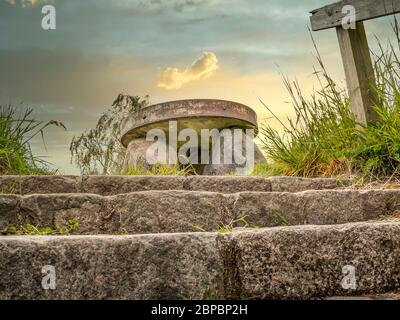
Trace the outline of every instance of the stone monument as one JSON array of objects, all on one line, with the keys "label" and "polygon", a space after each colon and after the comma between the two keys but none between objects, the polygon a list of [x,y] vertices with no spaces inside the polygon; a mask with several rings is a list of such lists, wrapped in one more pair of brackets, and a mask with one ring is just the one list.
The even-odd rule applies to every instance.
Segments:
[{"label": "stone monument", "polygon": [[[150,130],[155,129],[163,131],[169,142],[171,127],[171,122],[177,125],[177,132],[187,129],[194,130],[198,136],[197,141],[201,140],[202,129],[225,131],[241,129],[244,137],[246,129],[253,129],[256,136],[258,130],[256,113],[250,107],[234,102],[221,100],[202,99],[184,100],[161,103],[143,108],[131,114],[121,122],[121,142],[127,149],[123,169],[135,168],[150,169],[155,161],[146,152],[155,140],[146,139]],[[223,175],[233,173],[238,164],[215,164],[211,163],[203,164],[195,163],[193,167],[198,175]],[[206,146],[198,147],[199,158],[205,152],[210,154],[219,142],[210,139]],[[254,163],[266,162],[265,157],[256,145],[252,141],[254,148]],[[176,141],[176,145],[167,147],[167,158],[186,142]],[[220,149],[221,159],[226,152],[232,152],[233,145]]]}]

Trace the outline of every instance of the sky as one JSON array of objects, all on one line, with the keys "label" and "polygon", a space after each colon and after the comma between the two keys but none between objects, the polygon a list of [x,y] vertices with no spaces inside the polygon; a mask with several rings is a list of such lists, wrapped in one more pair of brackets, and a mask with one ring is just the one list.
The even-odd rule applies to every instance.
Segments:
[{"label": "sky", "polygon": [[[53,119],[64,123],[68,131],[55,128],[49,129],[46,134],[46,148],[36,141],[34,151],[45,157],[65,174],[78,174],[78,170],[70,161],[69,146],[71,138],[95,126],[98,118],[111,104],[119,93],[142,96],[149,95],[151,103],[193,98],[210,98],[232,100],[248,105],[257,112],[259,122],[278,126],[259,101],[260,98],[278,116],[284,118],[293,116],[288,95],[282,82],[282,74],[293,80],[298,80],[306,94],[319,86],[312,71],[316,63],[309,31],[309,11],[333,2],[332,0],[97,0],[0,0],[0,104],[32,108],[37,118],[47,121]],[[313,33],[321,54],[333,78],[345,87],[345,79],[335,31],[331,29]],[[376,47],[375,36],[383,40],[392,38],[390,17],[366,22],[366,29],[371,48]],[[42,30],[42,6],[52,4],[56,10],[56,30]]]}]

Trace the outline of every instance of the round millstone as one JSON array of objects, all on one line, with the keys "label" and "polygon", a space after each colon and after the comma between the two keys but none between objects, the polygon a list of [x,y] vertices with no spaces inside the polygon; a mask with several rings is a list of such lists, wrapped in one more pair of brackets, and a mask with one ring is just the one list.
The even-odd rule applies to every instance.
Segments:
[{"label": "round millstone", "polygon": [[170,121],[177,121],[178,131],[188,128],[196,130],[199,134],[201,129],[216,129],[220,130],[233,127],[245,129],[254,129],[257,133],[257,115],[252,109],[242,104],[234,102],[221,100],[201,99],[196,99],[192,100],[184,100],[162,103],[144,108],[136,112],[131,114],[122,121],[121,128],[122,135],[121,141],[126,148],[133,139],[146,137],[147,132],[152,129],[162,129],[167,135]]},{"label": "round millstone", "polygon": [[[131,114],[122,121],[121,128],[121,142],[127,149],[127,154],[123,165],[124,169],[131,167],[141,167],[147,169],[152,166],[146,162],[145,147],[149,145],[145,138],[150,130],[155,129],[162,130],[168,138],[171,121],[176,121],[178,134],[181,130],[188,129],[192,129],[196,131],[200,139],[202,129],[216,129],[220,131],[224,129],[253,129],[256,135],[258,131],[257,122],[257,115],[252,109],[242,104],[234,102],[222,100],[200,99],[184,100],[167,102],[149,106]],[[236,165],[194,165],[197,174],[218,175],[230,174],[235,171]],[[254,146],[256,157],[256,162],[266,162],[257,146]],[[178,148],[187,142],[184,141],[176,143]],[[200,152],[209,152],[208,149]]]}]

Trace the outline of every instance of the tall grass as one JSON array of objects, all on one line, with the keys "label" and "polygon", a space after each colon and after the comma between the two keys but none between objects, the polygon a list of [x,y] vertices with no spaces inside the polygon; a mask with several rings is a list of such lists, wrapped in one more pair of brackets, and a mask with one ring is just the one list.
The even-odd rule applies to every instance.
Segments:
[{"label": "tall grass", "polygon": [[[313,39],[319,70],[314,69],[314,73],[320,84],[320,88],[308,97],[303,94],[299,84],[284,77],[283,81],[291,97],[295,117],[287,119],[286,123],[277,117],[267,105],[263,103],[266,108],[281,124],[283,133],[269,126],[263,126],[260,130],[260,136],[263,148],[269,158],[269,164],[262,171],[259,167],[257,171],[274,175],[289,175],[309,177],[318,176],[361,175],[376,178],[399,174],[400,164],[400,71],[399,48],[389,44],[385,49],[380,43],[378,52],[373,53],[376,84],[372,86],[372,90],[376,90],[380,100],[373,106],[378,115],[378,120],[366,127],[356,123],[349,107],[349,100],[346,90],[339,87],[329,75]],[[397,22],[395,20],[394,29],[399,40]]]},{"label": "tall grass", "polygon": [[44,130],[50,126],[56,126],[65,128],[63,124],[53,120],[46,123],[34,119],[31,108],[18,113],[16,107],[0,105],[0,174],[45,174],[54,173],[54,170],[50,169],[48,162],[32,153],[30,142],[35,138],[39,136],[44,140]]}]

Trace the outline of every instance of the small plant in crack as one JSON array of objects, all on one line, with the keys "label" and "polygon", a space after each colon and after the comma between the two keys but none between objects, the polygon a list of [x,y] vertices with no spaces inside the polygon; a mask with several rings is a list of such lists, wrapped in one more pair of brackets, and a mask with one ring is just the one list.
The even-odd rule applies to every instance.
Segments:
[{"label": "small plant in crack", "polygon": [[290,224],[288,220],[284,214],[280,211],[275,209],[271,209],[271,211],[273,214],[278,220],[279,221],[281,226],[289,226]]},{"label": "small plant in crack", "polygon": [[219,284],[213,286],[207,285],[200,294],[193,296],[180,296],[179,299],[182,300],[224,300],[223,295],[224,290],[223,289],[223,285],[222,281],[217,280]]},{"label": "small plant in crack", "polygon": [[[219,225],[216,230],[217,232],[222,233],[228,233],[233,232],[235,228],[250,229],[256,229],[260,228],[258,226],[254,224],[250,224],[247,220],[249,216],[245,215],[237,219],[233,219],[227,224]],[[198,225],[196,225],[190,224],[189,226],[193,231],[198,232],[209,232],[206,230],[202,227]]]},{"label": "small plant in crack", "polygon": [[245,215],[237,219],[231,220],[228,224],[221,226],[218,227],[217,231],[220,233],[228,233],[233,232],[235,228],[241,228],[246,229],[250,228],[255,229],[259,227],[255,225],[251,225],[247,220],[249,216],[247,215]]},{"label": "small plant in crack", "polygon": [[1,186],[0,194],[10,195],[18,194],[19,192],[18,193],[17,183],[15,182],[10,182],[12,183],[5,184]]},{"label": "small plant in crack", "polygon": [[222,300],[222,285],[220,285],[216,288],[212,288],[209,286],[205,289],[201,297],[200,296],[200,300]]},{"label": "small plant in crack", "polygon": [[63,235],[70,234],[80,226],[76,220],[69,220],[64,226],[56,225],[56,228],[48,227],[43,227],[35,225],[29,224],[17,226],[9,226],[4,228],[0,231],[0,235],[6,236],[15,235],[19,235],[17,236],[24,235],[40,236],[51,235]]}]

